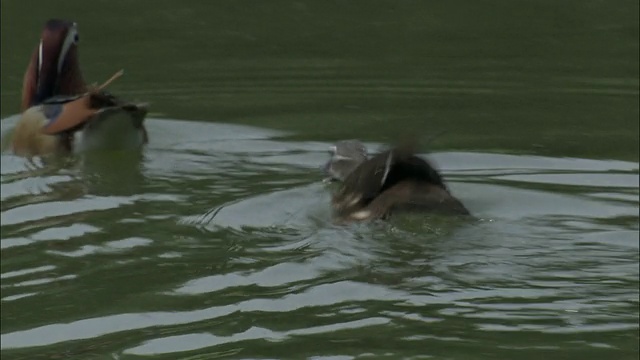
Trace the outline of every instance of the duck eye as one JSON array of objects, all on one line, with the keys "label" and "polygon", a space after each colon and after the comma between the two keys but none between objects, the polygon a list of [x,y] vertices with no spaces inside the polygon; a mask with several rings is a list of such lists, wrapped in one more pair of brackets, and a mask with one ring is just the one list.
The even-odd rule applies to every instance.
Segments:
[{"label": "duck eye", "polygon": [[74,44],[78,44],[79,42],[79,34],[77,33],[75,33],[73,39]]}]

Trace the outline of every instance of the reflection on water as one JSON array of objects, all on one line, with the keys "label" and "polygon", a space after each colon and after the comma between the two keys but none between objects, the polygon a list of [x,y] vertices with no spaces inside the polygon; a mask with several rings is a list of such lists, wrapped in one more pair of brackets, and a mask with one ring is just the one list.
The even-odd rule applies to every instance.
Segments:
[{"label": "reflection on water", "polygon": [[[639,107],[638,1],[563,0],[347,1],[274,0],[261,2],[228,1],[46,1],[0,1],[2,153],[0,157],[0,287],[1,359],[361,359],[637,359],[639,350]],[[99,82],[123,67],[127,73],[108,88],[123,98],[152,104],[147,124],[151,143],[142,153],[103,153],[63,159],[23,159],[4,152],[19,107],[23,73],[43,23],[53,15],[77,20],[81,34],[80,59],[87,82]],[[328,145],[339,139],[362,138],[372,150],[408,135],[423,140],[444,132],[426,148],[453,190],[477,219],[406,215],[387,222],[338,226],[332,222],[329,202],[331,187],[321,182]]]},{"label": "reflection on water", "polygon": [[[470,350],[499,358],[540,356],[553,348],[585,358],[611,353],[628,356],[638,349],[638,164],[632,162],[466,152],[441,152],[428,155],[438,164],[453,190],[479,220],[471,221],[441,217],[399,217],[391,221],[341,227],[332,224],[329,206],[330,187],[322,183],[319,167],[326,159],[329,142],[294,141],[282,132],[238,125],[148,119],[152,142],[141,157],[128,158],[123,154],[103,154],[99,158],[79,157],[63,165],[22,159],[6,153],[2,155],[2,347],[3,355],[46,354],[50,357],[107,354],[117,357],[160,355],[189,357],[199,354],[259,357],[270,351],[277,359],[291,355],[346,358],[367,353],[393,358],[429,355],[454,359]],[[3,134],[15,121],[15,117],[3,120]]]}]

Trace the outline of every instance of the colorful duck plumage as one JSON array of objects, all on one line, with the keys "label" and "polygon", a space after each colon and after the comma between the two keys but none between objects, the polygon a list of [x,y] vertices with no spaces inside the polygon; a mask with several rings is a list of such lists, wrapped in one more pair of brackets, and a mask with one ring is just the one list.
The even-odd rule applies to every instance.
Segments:
[{"label": "colorful duck plumage", "polygon": [[[139,147],[148,142],[147,132],[143,124],[147,111],[145,104],[137,104],[125,102],[102,90],[110,81],[99,87],[86,86],[79,64],[78,53],[79,36],[76,23],[64,20],[52,19],[46,23],[39,43],[34,51],[24,76],[21,108],[23,112],[14,130],[12,141],[13,152],[19,155],[29,156],[53,153],[68,153],[78,149],[107,148],[114,144],[126,147]],[[118,131],[104,132],[109,127],[116,127]]]}]

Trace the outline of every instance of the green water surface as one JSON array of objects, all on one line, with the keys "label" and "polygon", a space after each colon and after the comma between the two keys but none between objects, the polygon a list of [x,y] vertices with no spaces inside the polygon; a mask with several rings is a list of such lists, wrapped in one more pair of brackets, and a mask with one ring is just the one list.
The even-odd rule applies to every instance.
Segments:
[{"label": "green water surface", "polygon": [[[638,171],[639,121],[639,1],[552,0],[354,1],[126,1],[1,1],[0,111],[3,138],[16,123],[23,73],[45,21],[52,16],[78,21],[82,70],[88,82],[102,82],[122,67],[126,72],[109,89],[126,98],[152,103],[146,122],[151,141],[141,156],[119,153],[80,157],[63,164],[17,158],[7,151],[1,154],[1,359],[543,359],[637,359],[639,335]],[[407,136],[424,139],[445,132],[423,148],[442,171],[453,192],[478,218],[474,221],[425,216],[364,225],[337,226],[330,220],[330,188],[320,182],[328,147],[335,139],[360,138],[373,149]]]}]

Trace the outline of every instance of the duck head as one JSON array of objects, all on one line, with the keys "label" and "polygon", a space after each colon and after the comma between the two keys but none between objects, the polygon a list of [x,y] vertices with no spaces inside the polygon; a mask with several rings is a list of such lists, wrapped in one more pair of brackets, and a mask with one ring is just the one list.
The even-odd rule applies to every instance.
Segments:
[{"label": "duck head", "polygon": [[[332,206],[339,221],[345,222],[386,218],[394,212],[399,211],[412,211],[435,212],[448,214],[469,215],[468,211],[460,201],[451,195],[440,174],[432,164],[415,154],[415,149],[410,145],[401,145],[379,153],[356,164],[351,156],[349,166],[343,166],[334,178],[342,182],[339,189],[332,197]],[[345,150],[350,147],[344,147],[337,143],[336,150]],[[332,159],[326,167],[331,168]]]},{"label": "duck head", "polygon": [[45,25],[38,45],[32,55],[24,77],[21,110],[23,111],[32,106],[40,104],[50,97],[57,95],[72,95],[84,92],[86,88],[79,64],[78,51],[79,34],[76,22],[51,18]]},{"label": "duck head", "polygon": [[363,143],[357,140],[344,140],[336,143],[329,148],[330,159],[323,167],[323,171],[329,177],[324,180],[328,182],[335,181],[344,181],[350,173],[358,167],[362,163],[367,160],[367,150]]}]

